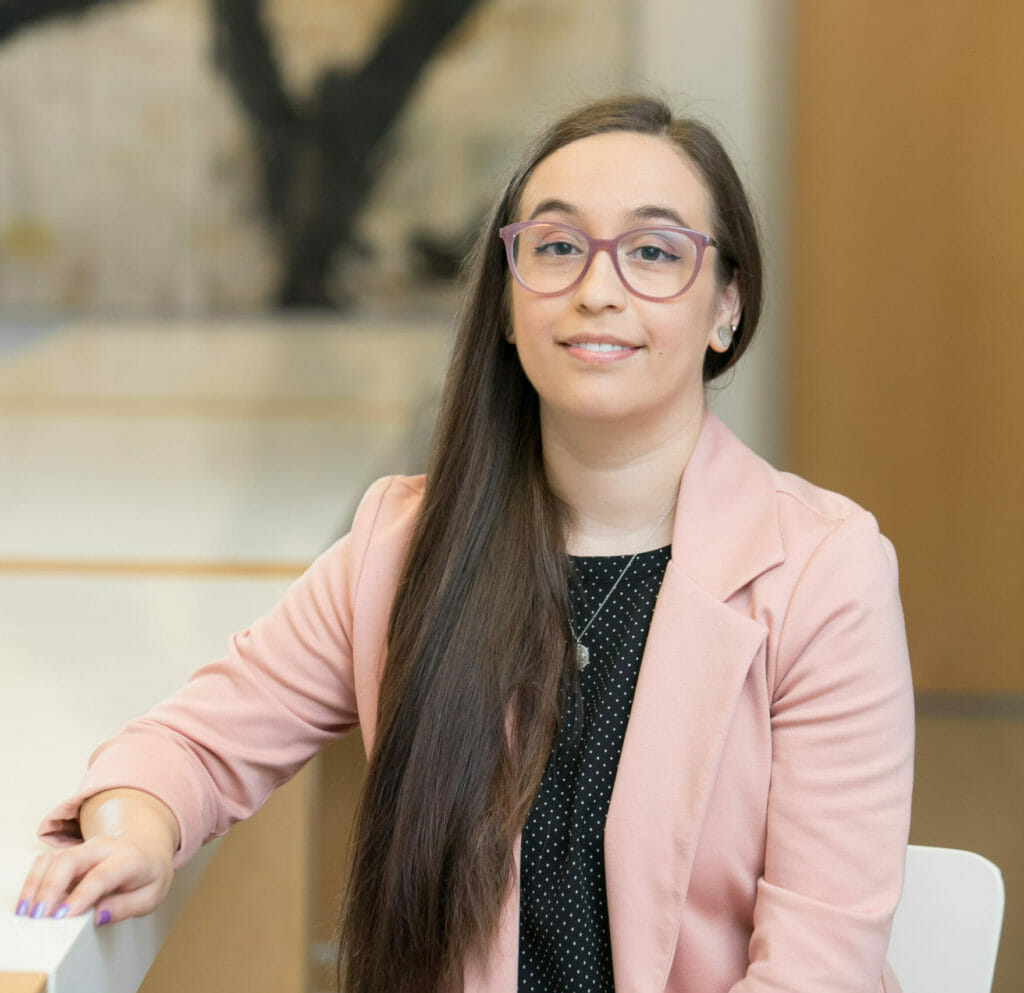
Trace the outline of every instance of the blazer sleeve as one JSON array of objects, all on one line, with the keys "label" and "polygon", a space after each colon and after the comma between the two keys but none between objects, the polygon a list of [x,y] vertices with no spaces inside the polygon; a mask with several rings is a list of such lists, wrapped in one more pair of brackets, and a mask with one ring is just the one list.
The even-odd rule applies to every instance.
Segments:
[{"label": "blazer sleeve", "polygon": [[[85,798],[113,787],[134,787],[158,797],[173,811],[182,837],[175,865],[184,863],[206,842],[258,809],[273,789],[290,779],[313,754],[358,723],[354,683],[352,643],[354,594],[366,542],[357,542],[350,533],[324,552],[290,588],[269,614],[231,638],[224,658],[197,671],[181,690],[126,727],[92,754],[88,771],[77,792],[52,811],[40,826],[39,835],[54,845],[71,844],[81,839],[78,810]],[[356,521],[375,518],[388,482],[383,479],[368,491],[357,512]]]},{"label": "blazer sleeve", "polygon": [[876,993],[881,989],[897,989],[884,963],[892,917],[900,896],[910,816],[914,730],[913,696],[894,552],[869,513],[859,511],[833,529],[809,557],[795,585],[780,629],[771,716],[772,754],[763,879],[758,880],[748,973],[733,993],[828,990],[832,993]]}]

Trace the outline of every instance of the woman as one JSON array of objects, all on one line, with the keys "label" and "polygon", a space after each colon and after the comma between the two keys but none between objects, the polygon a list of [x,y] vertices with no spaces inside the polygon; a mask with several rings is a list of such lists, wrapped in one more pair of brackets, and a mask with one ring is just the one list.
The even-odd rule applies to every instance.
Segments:
[{"label": "woman", "polygon": [[254,808],[328,741],[359,723],[371,761],[356,827],[353,871],[341,918],[341,988],[354,992],[464,990],[872,991],[898,989],[883,960],[900,885],[909,818],[913,729],[912,698],[893,554],[871,516],[848,500],[768,467],[705,410],[704,384],[734,364],[749,344],[760,314],[761,268],[754,223],[742,186],[718,141],[699,123],[674,119],[658,101],[628,98],[591,105],[556,124],[525,159],[493,213],[478,246],[426,479],[382,479],[365,495],[349,535],[319,559],[270,616],[234,638],[230,654],[97,752],[81,791],[50,815],[42,833],[72,846],[40,858],[23,892],[23,910],[40,905],[115,920],[152,909],[169,884],[172,867]]}]

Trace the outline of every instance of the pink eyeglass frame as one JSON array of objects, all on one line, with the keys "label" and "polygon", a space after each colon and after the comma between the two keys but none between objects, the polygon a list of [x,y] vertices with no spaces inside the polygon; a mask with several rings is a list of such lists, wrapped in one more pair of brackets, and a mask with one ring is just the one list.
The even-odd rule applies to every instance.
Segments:
[{"label": "pink eyeglass frame", "polygon": [[[603,250],[609,255],[619,279],[627,290],[635,296],[654,302],[662,302],[675,299],[685,293],[692,285],[699,275],[706,247],[720,248],[717,242],[709,235],[676,225],[645,225],[631,229],[612,239],[596,239],[581,229],[568,224],[532,220],[528,220],[503,226],[498,233],[505,246],[506,256],[510,270],[518,283],[529,292],[537,296],[546,297],[560,296],[573,290],[583,281],[597,253]],[[647,230],[660,230],[680,233],[690,238],[698,251],[692,275],[685,285],[678,292],[667,297],[655,297],[639,292],[627,280],[619,264],[617,250],[621,240],[637,232]],[[513,253],[513,245],[516,235],[530,227],[546,227],[555,228],[580,235],[588,244],[588,255],[581,271],[576,279],[562,290],[547,292],[535,291],[523,281],[518,272]]]}]

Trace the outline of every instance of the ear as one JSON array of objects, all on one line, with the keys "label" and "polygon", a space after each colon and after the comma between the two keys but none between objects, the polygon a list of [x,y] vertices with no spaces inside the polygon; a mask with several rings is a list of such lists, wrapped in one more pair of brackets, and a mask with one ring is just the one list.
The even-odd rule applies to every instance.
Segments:
[{"label": "ear", "polygon": [[732,341],[731,335],[726,336],[728,341],[723,341],[719,334],[719,328],[730,328],[734,330],[739,325],[742,314],[742,303],[735,274],[729,284],[721,289],[708,342],[708,346],[717,352],[724,353],[731,347]]},{"label": "ear", "polygon": [[515,333],[513,325],[512,326],[511,321],[508,326],[505,330],[504,335],[505,339],[511,344],[515,345]]}]

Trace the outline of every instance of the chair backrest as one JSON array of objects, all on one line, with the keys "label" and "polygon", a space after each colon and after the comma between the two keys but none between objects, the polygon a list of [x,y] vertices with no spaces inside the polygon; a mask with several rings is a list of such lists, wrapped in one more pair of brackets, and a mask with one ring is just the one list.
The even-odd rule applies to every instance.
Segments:
[{"label": "chair backrest", "polygon": [[1002,923],[1004,904],[1003,880],[999,868],[980,855],[968,851],[910,845],[907,854],[904,888],[895,916],[887,957],[905,993],[990,993]]}]

